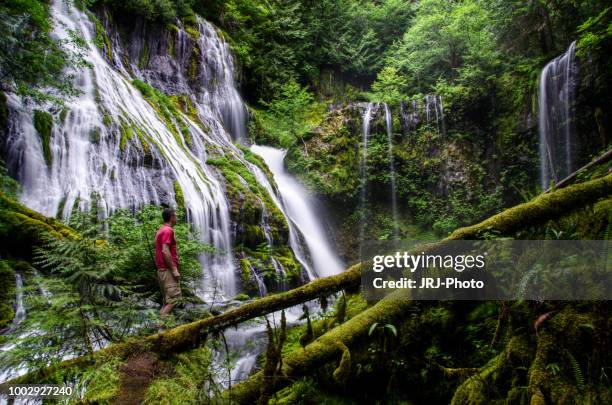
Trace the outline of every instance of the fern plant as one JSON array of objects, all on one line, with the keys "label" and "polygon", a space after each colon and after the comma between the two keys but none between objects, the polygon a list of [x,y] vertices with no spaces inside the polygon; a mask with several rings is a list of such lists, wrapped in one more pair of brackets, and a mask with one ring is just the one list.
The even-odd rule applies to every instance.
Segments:
[{"label": "fern plant", "polygon": [[580,365],[576,359],[569,350],[566,350],[566,354],[568,359],[570,363],[572,373],[576,382],[576,385],[581,393],[585,391],[585,381],[583,373]]}]

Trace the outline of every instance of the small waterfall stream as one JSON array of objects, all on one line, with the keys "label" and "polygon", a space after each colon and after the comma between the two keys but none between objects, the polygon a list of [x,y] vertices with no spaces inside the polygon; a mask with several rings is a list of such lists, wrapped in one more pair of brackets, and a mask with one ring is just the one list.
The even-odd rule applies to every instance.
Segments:
[{"label": "small waterfall stream", "polygon": [[576,168],[575,160],[576,140],[574,139],[572,107],[577,79],[577,66],[575,62],[575,56],[576,42],[572,42],[566,52],[551,61],[543,68],[540,79],[538,106],[539,110],[538,116],[540,171],[540,185],[542,190],[548,189],[551,181],[558,182],[573,172]]},{"label": "small waterfall stream", "polygon": [[338,274],[344,270],[343,265],[333,249],[319,216],[310,201],[310,197],[305,188],[286,172],[283,163],[286,151],[270,147],[253,145],[250,150],[263,158],[273,175],[282,201],[286,209],[286,213],[299,235],[305,242],[313,272],[311,278],[327,276]]},{"label": "small waterfall stream", "polygon": [[374,103],[367,103],[363,114],[362,131],[362,154],[360,162],[361,189],[360,194],[360,207],[362,211],[362,218],[360,230],[360,238],[361,244],[364,240],[365,236],[366,205],[367,201],[367,168],[368,144],[370,133],[370,128],[372,113],[374,107]]},{"label": "small waterfall stream", "polygon": [[390,182],[390,193],[392,209],[393,227],[393,235],[394,239],[399,239],[399,222],[396,189],[396,179],[395,166],[393,152],[392,116],[390,109],[386,103],[384,104],[386,128],[388,143],[389,168]]},{"label": "small waterfall stream", "polygon": [[14,328],[24,321],[26,317],[26,311],[24,303],[23,282],[22,275],[18,273],[15,273],[15,314],[13,319],[11,328]]},{"label": "small waterfall stream", "polygon": [[[274,190],[264,173],[256,167],[252,168],[256,176],[260,177],[259,181],[269,193],[276,205],[286,213],[289,223],[290,243],[298,259],[305,269],[310,279],[337,274],[343,271],[344,267],[334,250],[305,188],[286,172],[283,163],[286,151],[266,146],[252,145],[251,151],[263,158],[273,175],[279,191]],[[237,329],[229,329],[224,332],[229,352],[238,358],[229,372],[232,385],[248,377],[257,364],[257,360],[264,351],[267,343],[265,335],[266,325],[264,317],[253,320]],[[302,314],[301,305],[286,310],[287,326],[293,326],[303,322],[300,318]],[[267,316],[279,323],[281,315],[280,311]],[[216,362],[221,365],[224,361],[224,354],[219,353]],[[221,385],[228,387],[227,377],[220,377]],[[305,247],[299,244],[299,239],[305,240]],[[280,265],[272,258],[275,268]],[[282,283],[285,277],[283,272],[280,278]],[[314,309],[314,303],[309,306]]]}]

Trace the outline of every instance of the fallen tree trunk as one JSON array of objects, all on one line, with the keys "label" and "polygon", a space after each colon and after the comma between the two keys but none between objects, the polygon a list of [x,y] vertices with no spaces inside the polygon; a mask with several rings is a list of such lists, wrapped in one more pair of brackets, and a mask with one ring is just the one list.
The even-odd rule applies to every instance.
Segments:
[{"label": "fallen tree trunk", "polygon": [[92,365],[97,360],[112,357],[126,358],[130,355],[141,352],[151,352],[163,356],[188,350],[198,346],[206,334],[221,330],[233,325],[306,302],[323,296],[327,296],[336,292],[359,285],[361,278],[361,265],[357,264],[339,275],[321,278],[287,292],[267,296],[245,304],[221,314],[179,326],[164,332],[111,345],[94,353],[93,357],[85,356],[65,361],[30,373],[12,380],[9,384],[22,384],[43,382],[57,370],[74,368],[79,369]]},{"label": "fallen tree trunk", "polygon": [[[403,317],[411,302],[405,298],[406,292],[401,291],[391,294],[376,304],[318,338],[302,350],[295,351],[283,359],[283,370],[277,381],[276,390],[288,385],[297,378],[313,372],[326,363],[340,359],[342,345],[351,348],[354,342],[367,336],[369,329],[373,323],[391,323]],[[479,239],[483,233],[495,231],[501,234],[510,234],[524,227],[543,223],[595,202],[612,194],[612,174],[605,177],[541,195],[531,201],[506,210],[476,225],[458,229],[449,236],[446,240],[471,239]],[[258,397],[263,376],[260,371],[224,394],[230,399],[242,404],[254,403]]]},{"label": "fallen tree trunk", "polygon": [[[147,351],[163,355],[177,353],[197,347],[207,333],[218,331],[239,323],[349,288],[360,285],[362,264],[357,264],[341,274],[318,279],[288,292],[271,295],[243,305],[219,315],[180,326],[165,332],[112,345],[97,352],[93,356],[75,358],[25,375],[9,382],[11,384],[37,383],[46,381],[55,371],[73,368],[83,368],[109,356],[124,358],[131,354]],[[544,222],[596,201],[612,193],[612,174],[601,178],[542,195],[531,201],[506,210],[476,225],[456,230],[445,240],[480,239],[482,234],[493,231],[508,234],[525,226]],[[348,347],[369,328],[373,322],[392,321],[403,314],[409,302],[395,300],[390,296],[318,339],[297,354],[293,353],[284,362],[283,372],[289,376],[300,375],[313,370],[317,365],[326,363],[338,355],[339,345],[329,343],[338,338]],[[258,395],[261,375],[256,374],[248,380],[236,386],[232,391],[232,397],[240,402],[252,402],[254,396]],[[332,340],[326,338],[332,332]]]},{"label": "fallen tree trunk", "polygon": [[549,192],[554,189],[558,189],[566,187],[574,181],[580,173],[584,172],[589,169],[593,167],[607,162],[612,160],[612,149],[611,149],[604,153],[594,160],[585,165],[558,182],[553,188],[549,188],[544,192]]}]

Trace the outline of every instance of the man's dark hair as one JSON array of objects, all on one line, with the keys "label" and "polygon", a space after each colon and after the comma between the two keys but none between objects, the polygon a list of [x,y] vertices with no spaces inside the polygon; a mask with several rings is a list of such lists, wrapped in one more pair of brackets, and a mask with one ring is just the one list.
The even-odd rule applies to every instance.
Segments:
[{"label": "man's dark hair", "polygon": [[165,208],[162,213],[162,217],[164,222],[169,222],[173,214],[174,216],[175,214],[175,210],[170,208]]}]

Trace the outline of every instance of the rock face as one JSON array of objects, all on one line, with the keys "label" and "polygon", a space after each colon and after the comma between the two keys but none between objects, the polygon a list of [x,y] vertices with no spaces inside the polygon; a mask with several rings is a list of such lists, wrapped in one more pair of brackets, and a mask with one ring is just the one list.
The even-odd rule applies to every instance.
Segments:
[{"label": "rock face", "polygon": [[[207,165],[216,169],[216,176],[223,182],[224,193],[229,205],[231,241],[238,264],[239,282],[243,290],[252,295],[256,295],[297,285],[304,281],[303,272],[288,244],[289,230],[286,216],[274,203],[266,189],[275,189],[272,178],[263,161],[244,148],[236,148],[224,142],[230,137],[237,143],[246,143],[247,110],[237,90],[233,57],[229,48],[211,24],[199,18],[187,26],[177,20],[177,25],[161,26],[138,19],[134,22],[111,18],[104,9],[99,14],[113,50],[112,55],[107,53],[116,69],[134,76],[176,100],[179,108],[214,138],[206,158]],[[260,181],[269,182],[273,185],[265,187]]]},{"label": "rock face", "polygon": [[[388,239],[396,233],[391,218],[399,218],[400,238],[418,238],[421,234],[416,225],[443,233],[457,226],[476,221],[509,202],[502,200],[502,189],[506,195],[515,195],[514,184],[505,184],[509,176],[519,173],[530,182],[535,180],[537,169],[537,148],[536,123],[531,118],[533,114],[529,97],[519,111],[511,110],[512,124],[502,128],[482,117],[474,118],[462,110],[450,109],[439,95],[419,96],[388,109],[383,104],[351,103],[331,106],[322,122],[305,137],[305,143],[288,150],[286,166],[325,201],[328,208],[334,210],[334,226],[343,259],[356,262],[361,235],[366,239]],[[511,134],[503,145],[498,139],[502,132]],[[395,188],[397,214],[393,209],[393,184]],[[384,115],[386,110],[390,110],[390,119]]]}]

